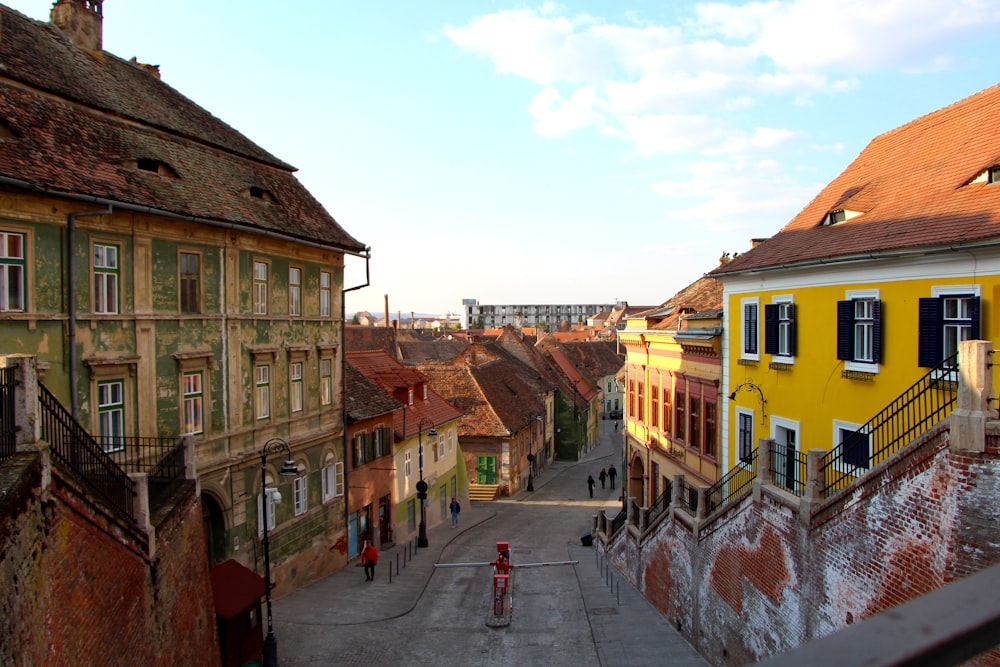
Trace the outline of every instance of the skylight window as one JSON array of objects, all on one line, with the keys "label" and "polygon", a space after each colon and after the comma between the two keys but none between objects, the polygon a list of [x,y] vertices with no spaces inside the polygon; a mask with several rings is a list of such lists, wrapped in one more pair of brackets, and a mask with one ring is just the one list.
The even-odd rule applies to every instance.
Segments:
[{"label": "skylight window", "polygon": [[243,191],[243,194],[251,198],[261,200],[270,203],[275,203],[276,199],[270,191],[258,186],[250,186],[249,188]]},{"label": "skylight window", "polygon": [[986,183],[991,184],[996,183],[1000,183],[1000,165],[994,165],[980,172],[966,184],[969,185],[980,183]]},{"label": "skylight window", "polygon": [[824,218],[821,224],[824,226],[829,226],[839,224],[850,220],[863,214],[862,213],[845,209],[838,209],[829,212]]}]

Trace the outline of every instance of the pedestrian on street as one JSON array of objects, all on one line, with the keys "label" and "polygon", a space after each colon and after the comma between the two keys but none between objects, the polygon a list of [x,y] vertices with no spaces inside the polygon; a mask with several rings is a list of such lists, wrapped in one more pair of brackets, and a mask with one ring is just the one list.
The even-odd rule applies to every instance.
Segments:
[{"label": "pedestrian on street", "polygon": [[593,498],[593,492],[595,484],[595,481],[592,475],[588,475],[588,479],[587,481],[589,493],[590,497]]},{"label": "pedestrian on street", "polygon": [[452,527],[457,527],[458,523],[458,516],[461,510],[460,505],[457,500],[453,497],[451,501],[450,506],[451,517]]},{"label": "pedestrian on street", "polygon": [[379,557],[377,548],[372,544],[366,540],[365,542],[365,546],[362,552],[362,559],[364,566],[366,581],[373,581],[375,568]]},{"label": "pedestrian on street", "polygon": [[618,424],[617,419],[614,423],[614,431],[617,432],[618,428]]},{"label": "pedestrian on street", "polygon": [[600,471],[598,478],[599,478],[602,488],[605,488],[605,484],[607,476],[607,474],[604,468],[603,467]]},{"label": "pedestrian on street", "polygon": [[613,464],[611,464],[608,469],[608,475],[610,482],[610,488],[613,489],[615,488],[615,481],[617,472]]}]

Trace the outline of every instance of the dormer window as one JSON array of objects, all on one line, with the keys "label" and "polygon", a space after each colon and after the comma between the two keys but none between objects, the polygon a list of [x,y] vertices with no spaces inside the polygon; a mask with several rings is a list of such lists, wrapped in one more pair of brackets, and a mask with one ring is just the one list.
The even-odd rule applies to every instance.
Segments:
[{"label": "dormer window", "polygon": [[830,226],[842,223],[850,220],[863,214],[862,213],[845,209],[838,209],[829,212],[824,218],[821,224],[824,226]]},{"label": "dormer window", "polygon": [[251,186],[242,192],[244,195],[250,198],[272,203],[276,203],[276,199],[270,191],[258,186]]},{"label": "dormer window", "polygon": [[1000,166],[993,166],[988,171],[988,183],[996,183],[1000,182]]},{"label": "dormer window", "polygon": [[994,165],[980,172],[972,179],[967,183],[970,185],[980,183],[986,183],[991,184],[996,183],[1000,183],[1000,165]]},{"label": "dormer window", "polygon": [[0,118],[0,141],[16,139],[18,137],[13,130],[6,124]]},{"label": "dormer window", "polygon": [[178,173],[168,164],[154,158],[137,158],[134,165],[137,170],[154,174],[162,177],[179,178]]}]

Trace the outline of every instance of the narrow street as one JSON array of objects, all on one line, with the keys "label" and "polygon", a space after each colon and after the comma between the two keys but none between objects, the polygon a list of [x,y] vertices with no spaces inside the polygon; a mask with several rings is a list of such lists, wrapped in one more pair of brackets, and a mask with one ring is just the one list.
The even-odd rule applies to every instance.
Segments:
[{"label": "narrow street", "polygon": [[[446,524],[429,531],[430,549],[421,550],[396,572],[398,554],[387,550],[381,558],[375,583],[366,583],[360,569],[351,566],[316,584],[275,602],[274,615],[280,662],[285,667],[313,665],[355,665],[367,667],[412,664],[546,666],[615,665],[702,665],[706,664],[641,595],[598,560],[594,547],[583,547],[580,537],[589,532],[592,516],[605,507],[610,515],[618,511],[621,473],[615,490],[597,483],[592,500],[588,495],[586,478],[612,463],[620,470],[621,441],[610,422],[603,422],[600,443],[579,462],[555,462],[537,476],[534,492],[463,509],[459,531]],[[510,542],[512,562],[516,564],[578,560],[578,565],[516,569],[513,579],[513,616],[509,626],[495,629],[485,625],[492,598],[492,581],[489,567],[433,568],[433,563],[489,562],[496,557],[496,541]]]}]

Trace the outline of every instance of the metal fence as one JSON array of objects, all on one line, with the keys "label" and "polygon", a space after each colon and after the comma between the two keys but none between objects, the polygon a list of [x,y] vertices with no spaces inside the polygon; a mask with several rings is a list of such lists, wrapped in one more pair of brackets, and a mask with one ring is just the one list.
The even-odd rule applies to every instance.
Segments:
[{"label": "metal fence", "polygon": [[156,511],[164,495],[169,492],[172,484],[185,476],[184,448],[179,438],[168,438],[121,436],[110,438],[97,436],[95,439],[104,452],[127,473],[147,473],[150,510]]},{"label": "metal fence", "polygon": [[798,496],[804,495],[808,477],[807,454],[789,446],[770,440],[770,471],[774,484]]},{"label": "metal fence", "polygon": [[625,525],[627,518],[627,513],[623,508],[612,520],[609,527],[608,536],[613,535]]},{"label": "metal fence", "polygon": [[697,488],[691,485],[685,478],[679,481],[680,487],[680,506],[691,514],[696,514],[698,506],[698,501]]},{"label": "metal fence", "polygon": [[42,439],[49,444],[52,455],[78,474],[97,496],[102,499],[115,510],[130,520],[134,520],[133,501],[135,494],[135,484],[121,467],[104,451],[99,443],[83,428],[46,387],[39,383],[38,388],[41,419],[41,429]]},{"label": "metal fence", "polygon": [[915,383],[858,430],[850,434],[824,457],[822,464],[826,497],[830,496],[890,457],[915,438],[949,414],[956,401],[958,377],[958,354],[946,359]]},{"label": "metal fence", "polygon": [[15,416],[15,368],[0,368],[0,461],[8,459],[16,453],[16,436],[17,426]]},{"label": "metal fence", "polygon": [[643,509],[644,515],[644,519],[643,524],[647,527],[669,508],[671,500],[671,486],[668,482],[666,489],[649,507]]},{"label": "metal fence", "polygon": [[748,457],[742,460],[721,479],[706,490],[706,514],[713,512],[742,494],[746,489],[750,488],[757,475],[758,448],[754,448]]}]

